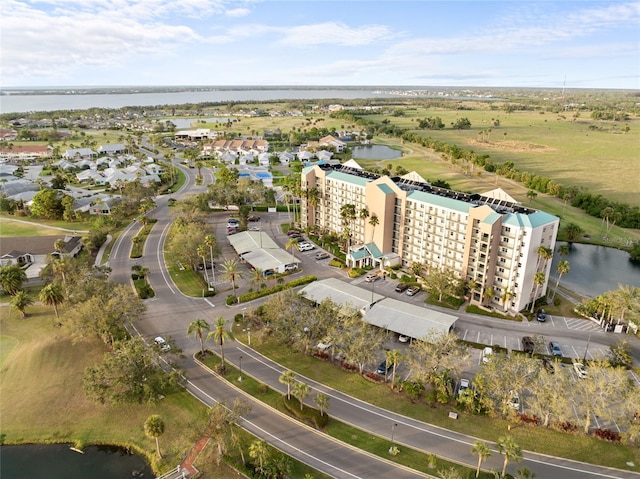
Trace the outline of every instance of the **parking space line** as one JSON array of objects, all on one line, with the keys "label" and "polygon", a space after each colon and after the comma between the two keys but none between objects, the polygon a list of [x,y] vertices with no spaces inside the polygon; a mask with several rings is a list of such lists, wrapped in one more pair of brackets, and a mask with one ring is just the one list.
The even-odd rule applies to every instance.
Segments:
[{"label": "parking space line", "polygon": [[577,351],[574,346],[571,346],[571,348],[574,352],[576,358],[579,358],[579,355]]},{"label": "parking space line", "polygon": [[478,330],[477,336],[476,343],[480,343],[480,333]]},{"label": "parking space line", "polygon": [[553,320],[552,316],[549,315],[548,317],[551,322],[552,326],[555,327],[555,324]]},{"label": "parking space line", "polygon": [[468,334],[468,329],[465,329],[464,334],[462,339],[465,340],[466,340],[467,332]]}]

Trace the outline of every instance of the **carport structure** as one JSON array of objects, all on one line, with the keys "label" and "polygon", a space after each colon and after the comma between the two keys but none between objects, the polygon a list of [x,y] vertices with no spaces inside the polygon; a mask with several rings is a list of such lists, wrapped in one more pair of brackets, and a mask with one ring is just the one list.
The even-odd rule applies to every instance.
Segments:
[{"label": "carport structure", "polygon": [[329,297],[333,302],[342,306],[351,306],[359,310],[370,308],[372,304],[385,298],[384,296],[363,288],[347,283],[335,278],[330,278],[313,282],[301,289],[300,293],[305,295],[306,298],[318,304]]},{"label": "carport structure", "polygon": [[391,298],[386,298],[381,301],[375,303],[365,314],[363,318],[368,323],[411,338],[420,339],[425,337],[430,332],[446,333],[452,330],[458,317],[420,306],[404,302]]},{"label": "carport structure", "polygon": [[255,269],[259,269],[264,272],[271,271],[281,273],[285,272],[287,265],[296,265],[301,262],[279,247],[269,235],[261,231],[245,231],[228,237],[231,245],[240,258],[248,263]]}]

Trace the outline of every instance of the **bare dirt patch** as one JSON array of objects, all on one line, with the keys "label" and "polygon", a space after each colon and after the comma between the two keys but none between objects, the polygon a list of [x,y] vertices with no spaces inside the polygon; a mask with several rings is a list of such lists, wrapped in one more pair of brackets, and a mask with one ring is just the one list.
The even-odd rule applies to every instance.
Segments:
[{"label": "bare dirt patch", "polygon": [[531,151],[549,153],[558,151],[557,148],[547,146],[528,142],[506,140],[498,142],[482,142],[475,140],[468,142],[478,148],[499,151],[515,151],[522,152]]}]

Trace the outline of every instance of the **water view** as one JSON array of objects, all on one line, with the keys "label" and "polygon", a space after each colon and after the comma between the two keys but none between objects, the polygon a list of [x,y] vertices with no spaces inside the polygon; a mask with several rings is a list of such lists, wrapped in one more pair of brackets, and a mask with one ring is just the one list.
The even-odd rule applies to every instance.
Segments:
[{"label": "water view", "polygon": [[136,478],[147,479],[155,477],[151,469],[141,456],[130,454],[120,448],[105,446],[93,446],[84,449],[84,454],[72,451],[67,443],[54,445],[32,445],[0,446],[1,473],[3,478],[20,479],[59,479],[80,478],[103,479],[117,479]]},{"label": "water view", "polygon": [[391,148],[385,145],[368,145],[364,146],[359,146],[351,148],[352,157],[355,159],[394,159],[402,157],[402,152]]},{"label": "water view", "polygon": [[[555,251],[552,263],[551,276],[556,277],[557,263],[562,260],[569,260],[571,271],[562,277],[561,284],[567,288],[583,296],[594,297],[608,291],[617,289],[619,284],[640,286],[640,265],[630,262],[628,252],[601,246],[573,243],[568,256],[561,258],[559,254]],[[551,284],[555,286],[555,279],[552,279]],[[555,249],[563,243],[558,243]]]}]

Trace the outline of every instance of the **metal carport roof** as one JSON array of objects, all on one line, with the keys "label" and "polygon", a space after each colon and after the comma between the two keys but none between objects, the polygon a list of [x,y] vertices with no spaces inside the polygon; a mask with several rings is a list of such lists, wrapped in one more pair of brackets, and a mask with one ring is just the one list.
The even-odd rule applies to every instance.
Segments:
[{"label": "metal carport roof", "polygon": [[279,249],[260,249],[247,253],[242,256],[245,261],[255,268],[264,271],[272,269],[277,269],[287,264],[299,263],[300,261],[296,259],[292,259],[291,255],[283,250]]},{"label": "metal carport roof", "polygon": [[432,330],[439,332],[449,332],[455,323],[458,317],[427,308],[400,301],[392,298],[386,298],[374,304],[365,314],[363,319],[373,325],[413,338],[419,339],[424,337]]},{"label": "metal carport roof", "polygon": [[260,231],[245,231],[243,232],[228,236],[230,243],[238,255],[242,256],[247,253],[261,249],[276,249],[281,250],[275,242],[267,233]]},{"label": "metal carport roof", "polygon": [[368,308],[371,304],[384,298],[384,296],[373,292],[373,285],[371,290],[362,288],[340,280],[335,278],[329,278],[322,280],[313,282],[302,289],[300,293],[304,293],[307,298],[317,303],[320,303],[327,298],[340,305],[345,306],[350,305],[358,309]]}]

